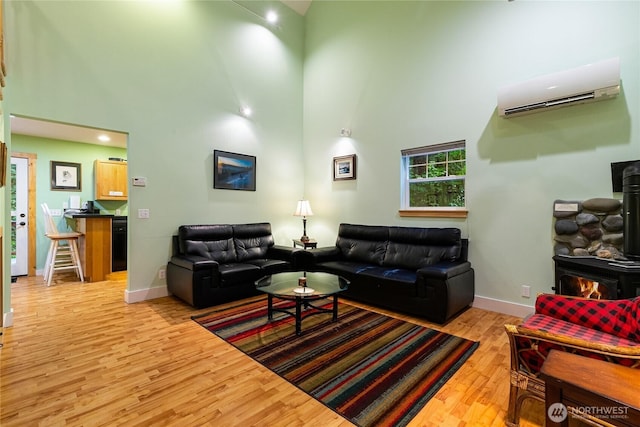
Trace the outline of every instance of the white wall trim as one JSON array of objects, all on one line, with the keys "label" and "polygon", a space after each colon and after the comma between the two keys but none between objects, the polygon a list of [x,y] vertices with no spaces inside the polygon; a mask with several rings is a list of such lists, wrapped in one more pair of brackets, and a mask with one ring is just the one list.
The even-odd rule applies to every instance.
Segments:
[{"label": "white wall trim", "polygon": [[[484,297],[475,295],[473,305],[473,307],[519,317],[524,318],[534,312],[534,307],[532,306]],[[133,291],[125,290],[124,298],[126,303],[135,303],[171,295],[166,287],[155,287]],[[4,326],[9,326],[7,320],[12,319],[12,312],[5,314]]]},{"label": "white wall trim", "polygon": [[13,326],[13,317],[14,309],[10,307],[10,311],[6,313],[4,313],[3,318],[2,327],[9,327]]},{"label": "white wall trim", "polygon": [[533,313],[535,307],[526,305],[484,297],[476,296],[474,298],[473,307],[506,314],[523,318]]},{"label": "white wall trim", "polygon": [[133,291],[125,290],[124,296],[125,302],[130,303],[135,303],[153,299],[163,297],[169,296],[170,295],[166,286],[162,287],[156,287],[144,289]]}]

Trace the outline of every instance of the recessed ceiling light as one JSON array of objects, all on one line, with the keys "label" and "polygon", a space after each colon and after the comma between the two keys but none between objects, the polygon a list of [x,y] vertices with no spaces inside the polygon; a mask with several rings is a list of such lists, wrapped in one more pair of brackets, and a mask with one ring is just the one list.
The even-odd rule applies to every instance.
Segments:
[{"label": "recessed ceiling light", "polygon": [[274,24],[278,21],[278,16],[276,12],[272,11],[268,11],[266,15],[266,19],[269,23]]},{"label": "recessed ceiling light", "polygon": [[240,114],[245,117],[250,117],[252,113],[252,111],[250,107],[245,106],[240,109]]},{"label": "recessed ceiling light", "polygon": [[112,139],[108,136],[104,134],[102,134],[98,136],[98,139],[103,142],[107,142],[111,140]]}]

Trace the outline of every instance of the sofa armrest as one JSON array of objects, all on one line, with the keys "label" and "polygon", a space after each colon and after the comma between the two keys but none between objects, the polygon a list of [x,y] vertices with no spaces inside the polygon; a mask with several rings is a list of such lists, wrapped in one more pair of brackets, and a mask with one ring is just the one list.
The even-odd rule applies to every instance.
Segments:
[{"label": "sofa armrest", "polygon": [[267,255],[266,253],[267,258],[284,260],[287,261],[291,261],[294,253],[301,250],[300,248],[293,248],[289,246],[279,245],[275,245],[268,248]]},{"label": "sofa armrest", "polygon": [[453,262],[441,262],[418,269],[417,274],[426,278],[435,278],[443,280],[463,274],[471,269],[471,264],[466,261],[455,261]]},{"label": "sofa armrest", "polygon": [[219,262],[201,256],[191,255],[177,255],[170,258],[170,262],[177,266],[190,270],[194,271],[208,269],[218,270]]},{"label": "sofa armrest", "polygon": [[339,248],[335,246],[330,247],[324,247],[315,249],[308,251],[311,255],[315,264],[325,262],[332,261],[336,260],[340,258],[341,252]]},{"label": "sofa armrest", "polygon": [[290,262],[293,270],[301,270],[305,269],[306,264],[302,255],[304,251],[300,248],[294,248],[289,246],[279,245],[275,245],[270,247],[266,255],[269,259],[277,259]]}]

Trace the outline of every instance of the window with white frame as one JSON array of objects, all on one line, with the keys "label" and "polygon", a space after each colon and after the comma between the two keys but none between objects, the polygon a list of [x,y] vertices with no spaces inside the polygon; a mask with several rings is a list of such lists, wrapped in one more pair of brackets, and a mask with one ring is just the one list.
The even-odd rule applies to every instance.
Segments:
[{"label": "window with white frame", "polygon": [[414,148],[402,150],[402,209],[465,209],[466,144],[465,140]]}]

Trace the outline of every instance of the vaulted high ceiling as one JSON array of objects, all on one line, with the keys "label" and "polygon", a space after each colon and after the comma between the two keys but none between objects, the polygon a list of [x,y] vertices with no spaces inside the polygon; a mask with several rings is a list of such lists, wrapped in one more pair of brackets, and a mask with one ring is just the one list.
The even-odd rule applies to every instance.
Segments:
[{"label": "vaulted high ceiling", "polygon": [[311,0],[281,0],[281,2],[289,7],[295,11],[299,14],[303,16],[305,15],[307,11],[311,4]]}]

